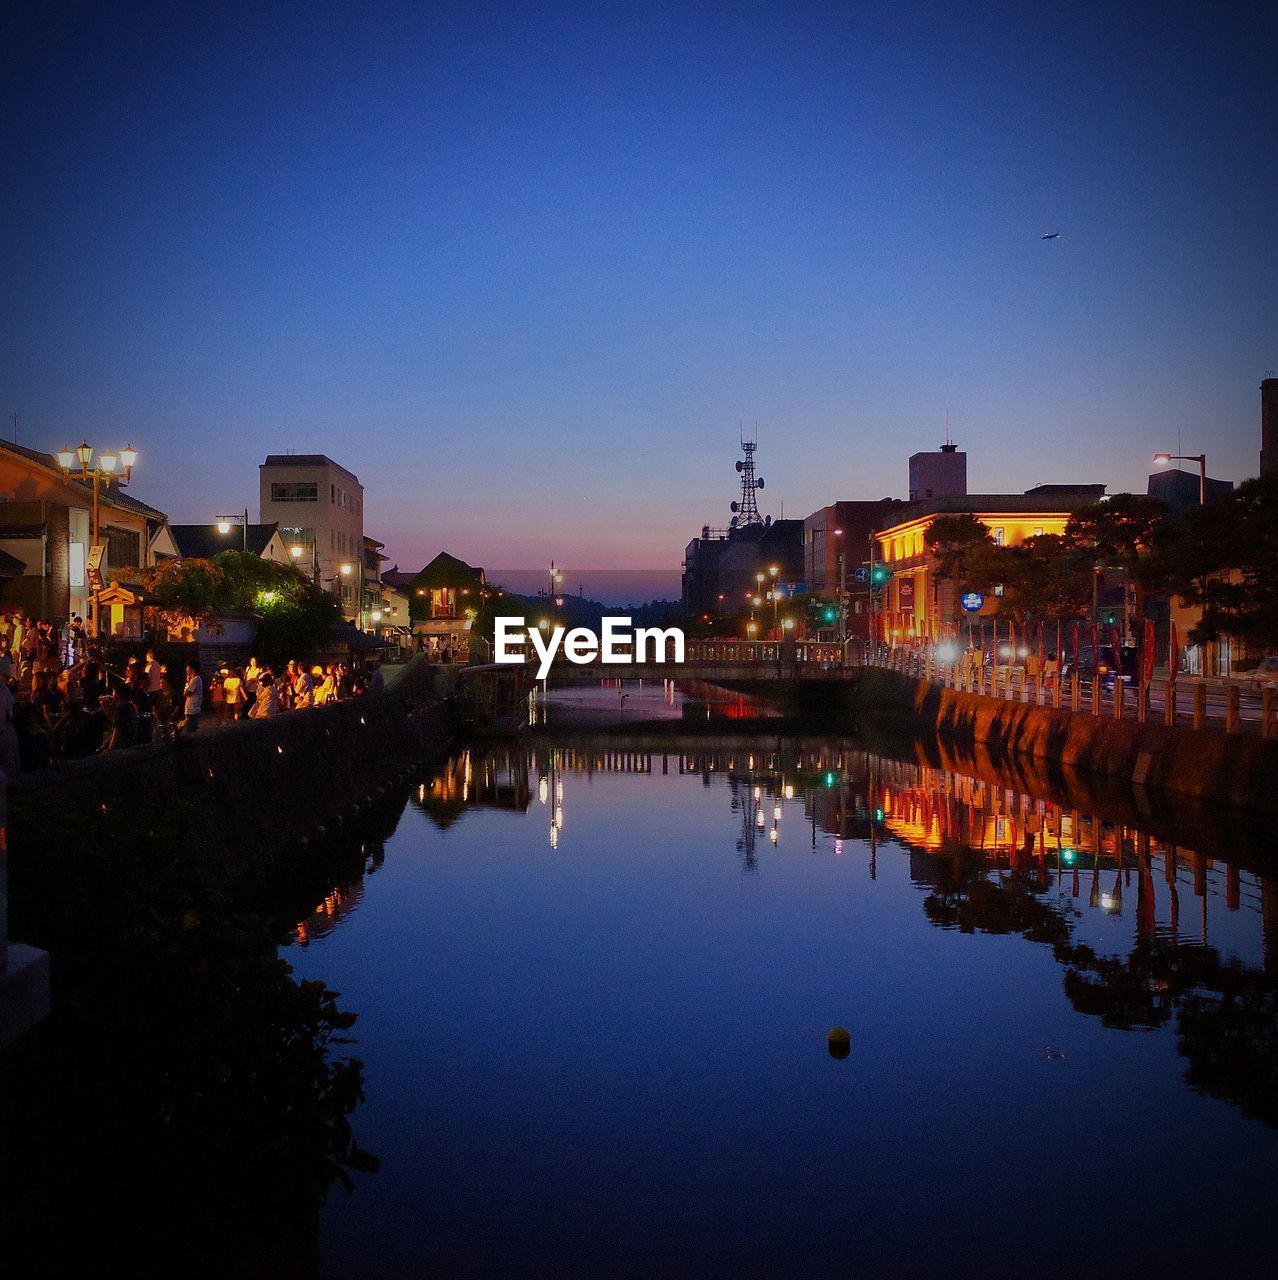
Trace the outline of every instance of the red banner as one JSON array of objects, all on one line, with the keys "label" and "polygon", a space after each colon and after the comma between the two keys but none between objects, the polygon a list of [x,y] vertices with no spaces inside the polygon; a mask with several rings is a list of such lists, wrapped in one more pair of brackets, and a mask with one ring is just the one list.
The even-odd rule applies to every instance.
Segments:
[{"label": "red banner", "polygon": [[1168,676],[1169,682],[1174,684],[1177,677],[1179,665],[1179,642],[1178,629],[1176,624],[1173,620],[1170,625],[1168,668],[1169,672]]},{"label": "red banner", "polygon": [[1142,651],[1142,674],[1145,685],[1149,683],[1154,673],[1156,656],[1156,638],[1153,620],[1147,618],[1144,623]]}]

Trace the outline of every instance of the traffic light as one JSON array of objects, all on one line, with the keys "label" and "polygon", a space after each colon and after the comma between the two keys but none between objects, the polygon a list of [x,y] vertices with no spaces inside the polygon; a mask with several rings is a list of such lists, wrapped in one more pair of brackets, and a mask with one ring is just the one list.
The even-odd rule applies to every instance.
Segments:
[{"label": "traffic light", "polygon": [[822,614],[823,620],[827,623],[832,623],[837,620],[837,609],[833,606],[826,606]]},{"label": "traffic light", "polygon": [[874,587],[880,588],[888,582],[892,576],[892,571],[883,565],[876,565],[871,572],[871,582]]}]

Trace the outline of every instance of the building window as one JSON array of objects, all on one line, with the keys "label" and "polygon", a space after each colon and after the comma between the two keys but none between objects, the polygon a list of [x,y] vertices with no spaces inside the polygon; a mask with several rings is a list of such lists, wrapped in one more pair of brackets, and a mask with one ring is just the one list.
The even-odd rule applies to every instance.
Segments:
[{"label": "building window", "polygon": [[336,487],[334,484],[330,484],[330,503],[335,505],[336,497]]},{"label": "building window", "polygon": [[104,532],[107,546],[107,565],[109,569],[119,569],[127,567],[144,568],[141,558],[141,540],[137,533],[108,527]]},{"label": "building window", "polygon": [[270,501],[275,502],[318,502],[318,484],[313,482],[272,482],[270,486]]}]

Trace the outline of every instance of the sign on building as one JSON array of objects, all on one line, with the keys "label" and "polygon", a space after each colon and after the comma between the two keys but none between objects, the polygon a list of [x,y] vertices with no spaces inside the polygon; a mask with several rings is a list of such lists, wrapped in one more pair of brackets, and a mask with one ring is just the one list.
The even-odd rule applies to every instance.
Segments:
[{"label": "sign on building", "polygon": [[104,586],[103,575],[105,555],[106,549],[104,545],[92,545],[89,550],[86,565],[89,589],[93,594],[102,591]]}]

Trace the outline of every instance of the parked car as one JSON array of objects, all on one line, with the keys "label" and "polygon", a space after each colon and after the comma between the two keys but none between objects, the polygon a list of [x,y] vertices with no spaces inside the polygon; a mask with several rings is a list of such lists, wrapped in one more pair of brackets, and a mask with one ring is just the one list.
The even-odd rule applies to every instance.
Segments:
[{"label": "parked car", "polygon": [[1115,652],[1114,646],[1102,644],[1095,655],[1091,645],[1080,646],[1078,663],[1076,669],[1071,657],[1066,659],[1062,669],[1062,677],[1067,679],[1077,673],[1082,680],[1088,681],[1099,675],[1104,689],[1111,690],[1120,678],[1125,685],[1137,683],[1139,670],[1138,664],[1139,658],[1137,648],[1130,646],[1122,646]]},{"label": "parked car", "polygon": [[1249,674],[1248,678],[1252,688],[1261,689],[1267,686],[1278,686],[1278,656],[1267,656]]}]

